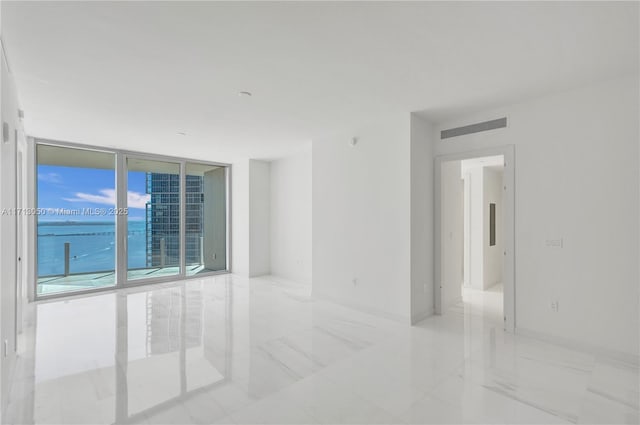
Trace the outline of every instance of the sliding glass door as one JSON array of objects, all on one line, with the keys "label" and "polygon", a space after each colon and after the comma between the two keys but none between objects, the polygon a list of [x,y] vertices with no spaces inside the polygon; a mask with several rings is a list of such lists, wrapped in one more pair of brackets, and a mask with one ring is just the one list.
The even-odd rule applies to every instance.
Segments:
[{"label": "sliding glass door", "polygon": [[112,150],[36,142],[36,167],[37,175],[35,219],[37,231],[36,297],[175,279],[228,270],[228,166]]},{"label": "sliding glass door", "polygon": [[128,209],[127,222],[127,280],[135,280],[177,275],[181,274],[181,240],[180,236],[181,218],[181,209],[180,196],[181,190],[180,163],[158,161],[135,157],[127,157],[127,205]]},{"label": "sliding glass door", "polygon": [[36,279],[36,295],[45,295],[116,286],[116,231],[115,220],[116,214],[115,153],[44,145],[36,145],[36,171],[37,175],[36,192],[37,208],[24,213],[36,215],[37,244]]}]

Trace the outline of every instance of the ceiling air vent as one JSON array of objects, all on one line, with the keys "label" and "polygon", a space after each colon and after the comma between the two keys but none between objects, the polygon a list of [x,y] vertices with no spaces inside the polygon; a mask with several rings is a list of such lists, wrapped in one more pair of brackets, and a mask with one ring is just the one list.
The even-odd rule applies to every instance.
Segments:
[{"label": "ceiling air vent", "polygon": [[445,139],[469,134],[491,130],[495,129],[504,128],[507,126],[507,117],[497,119],[483,122],[460,127],[444,130],[441,131],[441,139]]}]

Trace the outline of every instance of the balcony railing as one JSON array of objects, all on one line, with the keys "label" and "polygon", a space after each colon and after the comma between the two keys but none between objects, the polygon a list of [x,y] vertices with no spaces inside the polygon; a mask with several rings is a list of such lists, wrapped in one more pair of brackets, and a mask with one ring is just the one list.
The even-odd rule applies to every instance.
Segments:
[{"label": "balcony railing", "polygon": [[[170,267],[178,267],[179,265],[174,256],[170,259],[167,255],[167,238],[161,237],[159,240],[159,251],[154,256],[152,252],[147,259],[147,266],[127,269],[130,271],[160,269]],[[114,270],[88,270],[73,273],[71,269],[71,242],[64,242],[63,248],[64,252],[63,274],[40,275],[39,278],[66,277],[73,275],[102,274],[116,271]],[[204,236],[191,236],[192,241],[187,241],[190,245],[192,249],[196,246],[198,247],[196,252],[191,251],[187,262],[187,266],[204,266]],[[151,259],[156,260],[150,262],[158,262],[155,264],[149,264]],[[193,261],[194,257],[198,257],[198,261]]]}]

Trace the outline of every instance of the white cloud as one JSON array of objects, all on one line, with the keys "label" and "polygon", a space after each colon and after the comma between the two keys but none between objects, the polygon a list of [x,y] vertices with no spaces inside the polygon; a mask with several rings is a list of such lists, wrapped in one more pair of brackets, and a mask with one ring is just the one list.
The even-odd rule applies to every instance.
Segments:
[{"label": "white cloud", "polygon": [[[115,206],[116,202],[116,193],[114,189],[101,189],[98,194],[90,194],[79,192],[75,194],[75,198],[62,198],[65,200],[71,202],[87,202]],[[137,192],[130,191],[127,193],[128,203],[128,208],[141,209],[145,209],[146,203],[150,201],[150,195]]]},{"label": "white cloud", "polygon": [[57,173],[50,172],[52,173],[39,173],[38,176],[38,180],[49,183],[53,183],[57,184],[62,183],[62,179],[60,175]]},{"label": "white cloud", "polygon": [[150,201],[151,198],[149,194],[143,194],[136,192],[128,191],[127,195],[128,201],[128,208],[146,209],[145,208],[146,203]]},{"label": "white cloud", "polygon": [[116,202],[116,197],[114,189],[103,189],[99,191],[100,195],[89,194],[80,192],[75,193],[75,198],[63,198],[64,200],[72,202],[86,202],[102,204],[110,205],[115,206]]}]

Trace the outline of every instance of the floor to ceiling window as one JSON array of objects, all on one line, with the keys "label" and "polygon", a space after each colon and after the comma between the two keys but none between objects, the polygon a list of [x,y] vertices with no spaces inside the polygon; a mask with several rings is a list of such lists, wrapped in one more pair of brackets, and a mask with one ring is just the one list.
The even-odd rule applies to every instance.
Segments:
[{"label": "floor to ceiling window", "polygon": [[181,277],[228,270],[227,195],[228,165],[211,164],[116,151],[106,151],[37,142],[36,149],[37,190],[36,202],[37,224],[37,297],[138,283],[170,280]]},{"label": "floor to ceiling window", "polygon": [[115,215],[115,157],[113,153],[44,145],[38,145],[36,154],[37,160],[37,210],[37,295],[43,295],[94,288],[115,286],[116,282]]},{"label": "floor to ceiling window", "polygon": [[128,280],[145,279],[180,274],[180,255],[181,251],[180,230],[181,207],[180,200],[180,163],[148,160],[135,157],[127,157],[127,228],[128,226],[127,248]]}]

